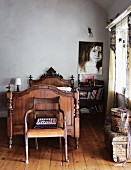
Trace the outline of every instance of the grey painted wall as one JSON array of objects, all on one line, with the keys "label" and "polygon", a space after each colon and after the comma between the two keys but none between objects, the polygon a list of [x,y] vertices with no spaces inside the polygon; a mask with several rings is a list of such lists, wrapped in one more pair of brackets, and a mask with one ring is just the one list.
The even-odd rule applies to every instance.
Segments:
[{"label": "grey painted wall", "polygon": [[131,5],[131,0],[116,0],[108,10],[108,14],[109,18],[113,18],[116,17],[117,14],[120,14],[125,11],[128,6]]},{"label": "grey painted wall", "polygon": [[[6,104],[6,86],[10,83],[12,84],[12,88],[15,90],[14,84],[14,80],[17,76],[22,78],[22,83],[21,90],[25,89],[28,85],[28,78],[31,73],[34,79],[38,78],[42,74],[51,66],[59,73],[63,75],[63,77],[68,79],[73,74],[75,77],[75,83],[77,86],[77,73],[78,57],[79,41],[90,41],[103,42],[104,51],[103,60],[103,75],[95,77],[97,78],[105,80],[106,86],[107,88],[108,74],[108,61],[109,57],[108,34],[108,30],[106,30],[106,25],[107,17],[105,13],[90,0],[27,0],[0,0],[0,69],[0,117],[7,115]],[[93,38],[89,38],[87,32],[88,25],[92,28],[94,36]]]}]

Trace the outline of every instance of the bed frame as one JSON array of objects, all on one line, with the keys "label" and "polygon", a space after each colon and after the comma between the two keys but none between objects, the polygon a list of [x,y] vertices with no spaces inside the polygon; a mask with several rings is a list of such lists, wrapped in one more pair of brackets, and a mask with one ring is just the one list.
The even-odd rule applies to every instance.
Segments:
[{"label": "bed frame", "polygon": [[[33,107],[33,97],[44,98],[60,96],[60,103],[62,110],[66,113],[67,121],[67,126],[68,134],[76,139],[76,147],[78,148],[79,144],[80,128],[79,130],[80,125],[79,114],[79,94],[78,89],[74,87],[74,79],[72,75],[70,80],[65,80],[61,75],[57,74],[55,70],[51,67],[50,69],[37,80],[33,80],[31,75],[30,74],[29,81],[29,85],[30,87],[22,91],[18,92],[13,92],[9,83],[7,94],[8,106],[7,131],[9,140],[9,148],[12,148],[13,137],[17,135],[23,135],[24,133],[24,118],[25,112]],[[71,87],[71,92],[64,91],[57,88],[58,87]],[[30,118],[30,121],[33,122],[33,118]]]}]

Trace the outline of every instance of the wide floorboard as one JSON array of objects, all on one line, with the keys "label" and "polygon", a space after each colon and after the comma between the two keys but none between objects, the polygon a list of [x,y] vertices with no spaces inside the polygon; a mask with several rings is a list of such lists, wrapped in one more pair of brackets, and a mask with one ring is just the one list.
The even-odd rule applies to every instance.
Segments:
[{"label": "wide floorboard", "polygon": [[34,146],[35,142],[31,139],[29,142],[29,163],[27,166],[25,163],[25,157],[24,136],[18,136],[14,137],[13,142],[13,148],[10,150],[8,147],[8,142],[6,128],[6,119],[0,119],[0,170],[131,170],[131,163],[128,163],[121,167],[114,165],[118,164],[114,162],[113,163],[111,155],[105,147],[104,140],[103,130],[104,124],[104,119],[97,117],[90,117],[85,114],[81,115],[81,125],[80,144],[78,149],[75,148],[74,139],[70,137],[68,139],[68,153],[70,162],[65,164],[64,159],[64,146],[62,150],[59,147],[59,141],[57,138],[43,139],[39,139],[39,148],[37,151]]}]

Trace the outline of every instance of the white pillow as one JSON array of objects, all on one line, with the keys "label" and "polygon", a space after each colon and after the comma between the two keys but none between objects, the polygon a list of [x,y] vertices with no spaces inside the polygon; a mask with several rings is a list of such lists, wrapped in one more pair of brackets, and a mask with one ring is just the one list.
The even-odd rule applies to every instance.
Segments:
[{"label": "white pillow", "polygon": [[60,90],[67,91],[67,92],[71,92],[71,87],[56,87]]}]

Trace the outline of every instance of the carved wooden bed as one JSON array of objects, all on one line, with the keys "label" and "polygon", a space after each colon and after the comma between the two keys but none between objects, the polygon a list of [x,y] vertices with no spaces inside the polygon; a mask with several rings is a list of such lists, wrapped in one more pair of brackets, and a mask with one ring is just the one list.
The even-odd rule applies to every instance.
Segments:
[{"label": "carved wooden bed", "polygon": [[[8,105],[8,110],[7,127],[9,142],[9,148],[13,147],[12,146],[13,138],[16,135],[23,135],[24,133],[24,118],[25,112],[33,106],[33,97],[44,98],[60,96],[60,101],[61,107],[64,111],[66,113],[68,134],[76,139],[76,146],[78,149],[80,132],[79,128],[80,124],[79,117],[79,103],[78,105],[79,99],[79,94],[77,88],[74,88],[74,82],[73,75],[70,80],[65,80],[61,75],[57,74],[55,70],[51,67],[47,72],[47,73],[42,75],[39,80],[33,80],[31,75],[30,74],[29,81],[29,85],[30,87],[22,91],[18,92],[13,92],[11,89],[10,85],[9,85],[7,93]],[[67,88],[71,87],[71,91],[67,91],[65,90],[66,86]],[[64,88],[64,90],[62,89],[60,88]]]}]

